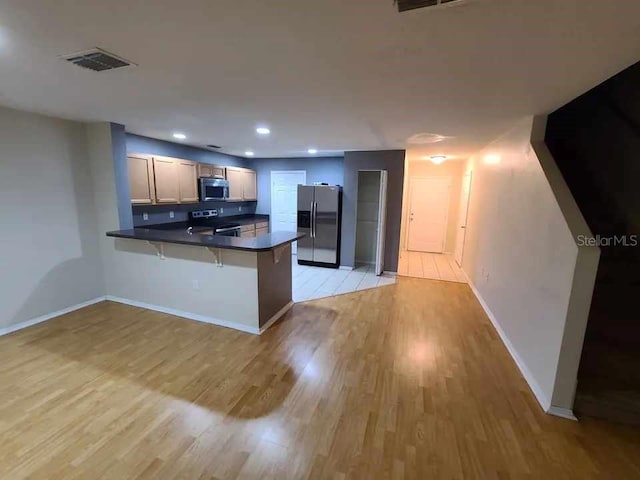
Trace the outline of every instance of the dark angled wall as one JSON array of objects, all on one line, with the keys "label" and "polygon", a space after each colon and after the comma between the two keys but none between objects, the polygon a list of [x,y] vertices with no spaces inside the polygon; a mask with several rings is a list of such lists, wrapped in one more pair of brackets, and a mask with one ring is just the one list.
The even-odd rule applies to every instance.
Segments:
[{"label": "dark angled wall", "polygon": [[385,242],[385,255],[384,270],[392,272],[397,272],[400,241],[405,154],[405,150],[388,150],[386,151],[362,151],[346,152],[344,159],[344,182],[341,265],[348,266],[354,266],[355,258],[356,232],[356,220],[358,189],[358,170],[388,170],[387,207],[387,216]]},{"label": "dark angled wall", "polygon": [[343,185],[344,179],[344,161],[343,157],[309,157],[305,158],[268,158],[252,159],[248,167],[257,171],[258,187],[258,194],[257,213],[264,214],[270,214],[271,203],[270,192],[271,188],[270,181],[271,172],[286,170],[306,171],[306,176],[307,184],[310,185],[316,182],[322,182],[334,185]]},{"label": "dark angled wall", "polygon": [[634,244],[635,235],[640,235],[640,190],[638,182],[640,175],[640,64],[636,64],[549,115],[545,140],[594,236],[627,238],[627,245],[602,245],[600,260],[581,361],[575,409],[580,413],[640,424],[640,322],[637,317],[640,306],[640,248]]}]

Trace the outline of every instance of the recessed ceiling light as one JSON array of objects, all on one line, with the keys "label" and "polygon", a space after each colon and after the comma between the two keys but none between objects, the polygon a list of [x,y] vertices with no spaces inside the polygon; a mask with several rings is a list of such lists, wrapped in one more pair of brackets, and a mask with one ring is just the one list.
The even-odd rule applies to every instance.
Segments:
[{"label": "recessed ceiling light", "polygon": [[173,133],[173,137],[180,140],[183,140],[187,138],[185,134],[183,133],[175,132],[177,133]]},{"label": "recessed ceiling light", "polygon": [[314,148],[310,148],[309,150],[308,148],[308,153],[314,155],[312,154],[316,154],[318,151],[318,150]]},{"label": "recessed ceiling light", "polygon": [[447,158],[445,155],[435,155],[430,157],[431,162],[437,165],[439,165],[443,163]]},{"label": "recessed ceiling light", "polygon": [[258,127],[257,129],[256,127],[256,132],[261,135],[268,135],[271,133],[269,128],[265,127]]},{"label": "recessed ceiling light", "polygon": [[255,155],[256,154],[252,151],[246,151],[245,154],[245,156],[249,156],[250,157]]}]

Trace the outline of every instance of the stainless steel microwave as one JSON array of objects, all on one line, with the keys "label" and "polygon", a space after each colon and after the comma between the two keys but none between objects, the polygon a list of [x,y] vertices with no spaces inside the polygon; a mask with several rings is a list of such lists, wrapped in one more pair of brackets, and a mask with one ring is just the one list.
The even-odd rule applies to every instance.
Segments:
[{"label": "stainless steel microwave", "polygon": [[226,201],[229,196],[229,182],[222,178],[215,178],[203,177],[199,179],[199,193],[200,201],[204,202],[209,201]]}]

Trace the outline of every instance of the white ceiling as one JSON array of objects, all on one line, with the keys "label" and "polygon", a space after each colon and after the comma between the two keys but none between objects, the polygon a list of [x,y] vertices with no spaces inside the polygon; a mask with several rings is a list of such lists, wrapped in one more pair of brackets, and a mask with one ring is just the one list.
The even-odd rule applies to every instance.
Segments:
[{"label": "white ceiling", "polygon": [[[250,148],[259,156],[300,156],[312,145],[325,153],[347,150],[407,148],[406,138],[421,131],[456,137],[440,144],[409,150],[412,157],[441,153],[465,158],[507,129],[513,120],[526,115],[549,112],[627,66],[640,60],[640,2],[629,0],[471,0],[463,6],[432,11],[427,9],[398,14],[391,0],[81,0],[0,0],[0,104],[82,121],[110,121],[125,124],[129,132],[170,140],[173,131],[185,132],[188,144],[218,144],[228,153],[241,155]],[[138,63],[139,67],[98,73],[80,69],[56,57],[98,46]],[[254,128],[261,123],[272,127],[272,136],[258,139]]]}]

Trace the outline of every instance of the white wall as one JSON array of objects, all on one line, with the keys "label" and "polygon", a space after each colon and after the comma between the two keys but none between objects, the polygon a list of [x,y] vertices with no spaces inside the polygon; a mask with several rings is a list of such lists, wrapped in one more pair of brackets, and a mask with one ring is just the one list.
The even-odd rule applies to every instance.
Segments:
[{"label": "white wall", "polygon": [[[576,271],[584,278],[585,273],[577,260],[579,251],[558,199],[531,145],[533,117],[521,121],[508,133],[468,160],[467,169],[473,171],[469,214],[463,267],[481,300],[489,311],[500,333],[541,404],[548,411],[554,406],[571,410],[580,352],[587,318],[590,294],[577,300],[575,295]],[[554,395],[560,385],[571,394],[560,397]],[[596,274],[592,265],[586,277]],[[563,345],[563,339],[570,339],[571,346]]]},{"label": "white wall", "polygon": [[93,216],[94,206],[89,173],[84,125],[77,123],[8,109],[0,107],[0,228],[0,267],[1,277],[0,300],[0,329],[66,308],[100,296],[103,290],[102,271],[97,245],[97,225]]}]

